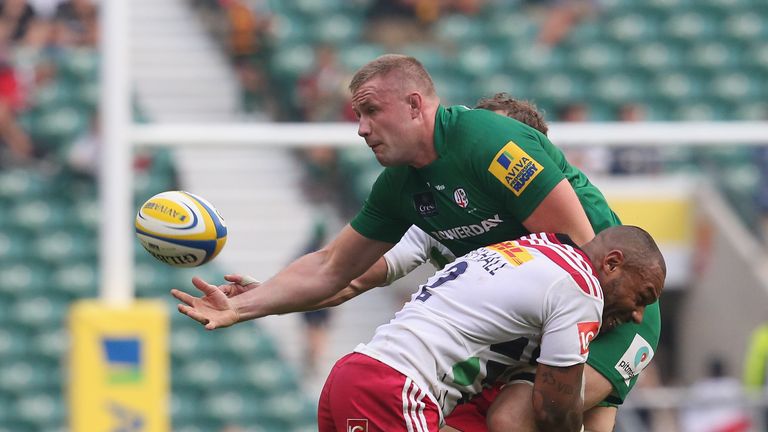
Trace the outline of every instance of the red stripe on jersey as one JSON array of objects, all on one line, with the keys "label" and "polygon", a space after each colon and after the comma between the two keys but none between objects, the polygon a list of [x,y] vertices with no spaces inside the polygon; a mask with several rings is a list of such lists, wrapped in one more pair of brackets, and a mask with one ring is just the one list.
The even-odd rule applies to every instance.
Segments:
[{"label": "red stripe on jersey", "polygon": [[581,250],[564,244],[557,240],[554,234],[543,233],[541,234],[533,234],[520,238],[517,242],[522,246],[532,248],[540,252],[568,273],[583,292],[599,299],[603,299],[603,294],[595,271],[588,258]]}]

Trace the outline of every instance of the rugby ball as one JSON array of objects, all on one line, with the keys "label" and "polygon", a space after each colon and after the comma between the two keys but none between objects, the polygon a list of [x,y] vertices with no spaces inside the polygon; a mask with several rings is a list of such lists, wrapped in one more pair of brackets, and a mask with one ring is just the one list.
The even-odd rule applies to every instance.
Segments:
[{"label": "rugby ball", "polygon": [[224,220],[215,208],[205,199],[184,191],[166,191],[153,196],[142,205],[136,216],[135,226],[136,234],[144,249],[161,262],[176,267],[196,267],[211,261],[223,248],[226,242],[227,230]]}]

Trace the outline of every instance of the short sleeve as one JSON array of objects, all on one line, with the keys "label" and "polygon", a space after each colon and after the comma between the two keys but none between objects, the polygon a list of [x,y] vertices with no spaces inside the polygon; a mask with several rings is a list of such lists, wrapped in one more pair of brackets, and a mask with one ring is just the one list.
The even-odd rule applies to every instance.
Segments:
[{"label": "short sleeve", "polygon": [[603,302],[598,298],[583,292],[572,278],[568,276],[555,283],[548,291],[544,305],[544,318],[542,331],[541,354],[537,362],[556,367],[564,367],[586,362],[589,351],[589,342],[599,334]]},{"label": "short sleeve", "polygon": [[476,114],[476,133],[480,138],[476,140],[472,148],[467,148],[466,157],[473,161],[473,168],[484,183],[481,187],[503,198],[504,206],[520,221],[524,222],[558,183],[565,179],[565,175],[557,164],[546,151],[542,141],[552,145],[545,136],[514,120],[488,112]]},{"label": "short sleeve", "polygon": [[377,179],[368,198],[359,212],[350,223],[353,229],[365,237],[375,240],[396,244],[412,224],[401,217],[398,210],[400,206],[398,201],[400,188],[395,183],[389,170],[384,170]]}]

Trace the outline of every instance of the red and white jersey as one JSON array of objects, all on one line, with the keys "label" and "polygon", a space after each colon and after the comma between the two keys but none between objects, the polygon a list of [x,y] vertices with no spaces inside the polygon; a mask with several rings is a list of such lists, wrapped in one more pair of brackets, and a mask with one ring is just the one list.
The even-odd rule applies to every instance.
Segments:
[{"label": "red and white jersey", "polygon": [[457,404],[480,392],[484,386],[508,378],[512,371],[531,369],[537,362],[560,368],[586,362],[589,342],[597,335],[601,322],[603,295],[595,272],[585,254],[576,247],[563,243],[553,234],[533,234],[522,238],[477,249],[458,259],[430,278],[390,322],[379,327],[370,343],[359,345],[355,350],[382,361],[412,379],[423,389],[429,389],[444,414],[448,414]]}]

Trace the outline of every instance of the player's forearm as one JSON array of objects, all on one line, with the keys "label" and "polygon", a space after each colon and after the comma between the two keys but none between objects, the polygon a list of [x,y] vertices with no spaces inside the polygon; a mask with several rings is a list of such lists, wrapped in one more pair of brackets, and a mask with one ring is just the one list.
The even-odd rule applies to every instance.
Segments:
[{"label": "player's forearm", "polygon": [[382,257],[362,275],[354,280],[346,287],[329,298],[322,301],[314,306],[312,310],[320,309],[324,308],[337,306],[353,298],[374,288],[382,286],[386,283],[387,273],[387,263]]},{"label": "player's forearm", "polygon": [[615,407],[605,407],[601,406],[599,407],[595,407],[586,411],[583,417],[585,432],[610,432],[614,431],[617,408]]},{"label": "player's forearm", "polygon": [[334,296],[349,284],[349,279],[345,279],[346,273],[334,271],[335,269],[327,264],[328,252],[323,250],[306,255],[298,259],[276,275],[257,288],[231,298],[232,303],[240,318],[240,322],[269,315],[304,311],[316,309],[319,303]]},{"label": "player's forearm", "polygon": [[536,374],[533,392],[533,403],[535,423],[540,432],[580,432],[582,425],[582,419],[583,403],[581,386],[582,378],[582,365],[564,368],[550,367],[540,364]]}]

